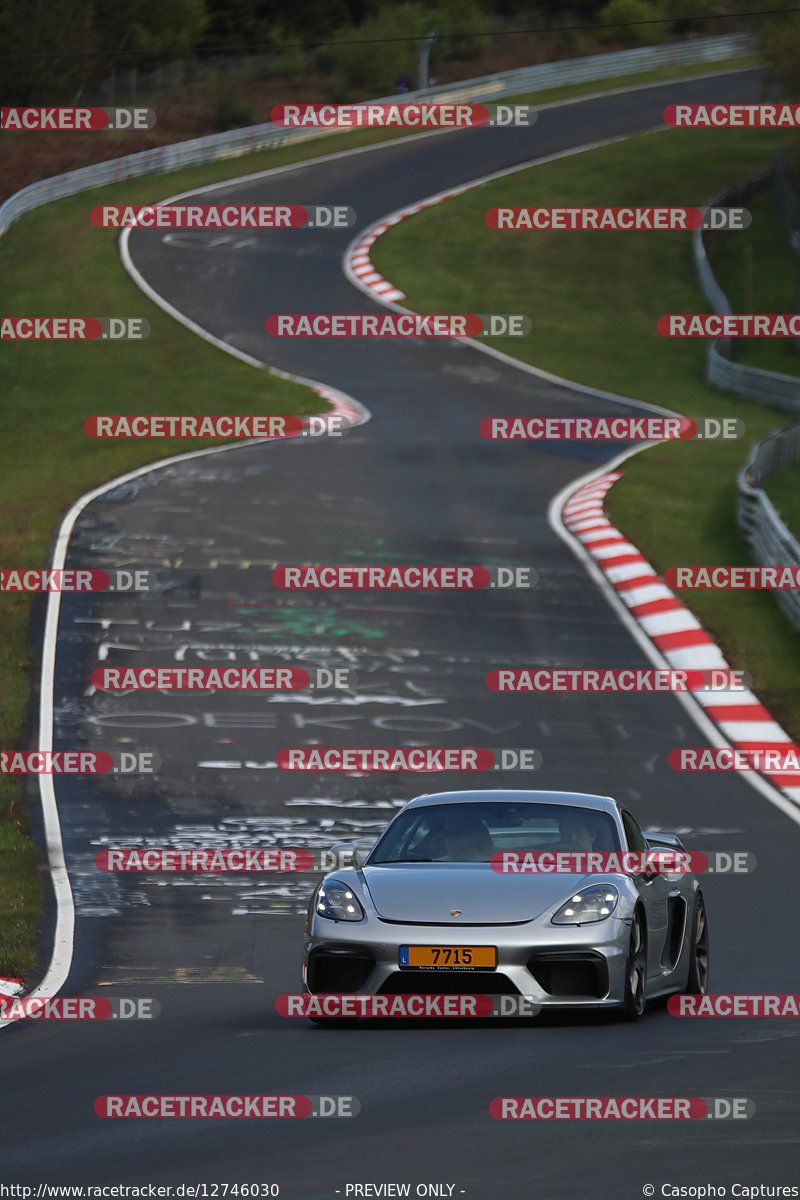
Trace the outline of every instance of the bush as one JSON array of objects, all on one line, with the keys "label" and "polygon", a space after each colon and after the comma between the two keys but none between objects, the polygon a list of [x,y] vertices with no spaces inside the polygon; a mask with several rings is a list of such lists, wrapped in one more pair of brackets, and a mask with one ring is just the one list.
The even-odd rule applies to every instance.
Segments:
[{"label": "bush", "polygon": [[606,31],[598,31],[598,37],[603,41],[611,41],[633,45],[646,45],[660,40],[672,27],[668,24],[634,24],[626,27],[623,23],[657,21],[667,15],[656,5],[645,0],[610,0],[599,12],[600,22],[610,26],[619,24],[620,28],[610,28]]},{"label": "bush", "polygon": [[219,131],[251,125],[257,123],[257,114],[255,109],[232,92],[225,92],[218,97],[209,116],[209,120]]},{"label": "bush", "polygon": [[788,14],[779,20],[773,19],[764,23],[758,34],[760,47],[767,61],[769,77],[789,99],[796,101],[800,95],[800,20],[796,14]]},{"label": "bush", "polygon": [[733,31],[734,27],[713,19],[703,20],[695,19],[699,7],[704,15],[712,19],[715,14],[729,13],[731,7],[726,0],[711,0],[699,6],[696,0],[666,0],[666,10],[662,15],[671,17],[674,23],[672,27],[676,33],[688,33],[704,36],[713,36]]},{"label": "bush", "polygon": [[300,40],[297,34],[293,34],[281,25],[276,25],[271,28],[268,41],[276,47],[275,56],[272,61],[272,73],[283,79],[297,80],[305,76],[309,66],[309,55],[302,45],[298,44]]},{"label": "bush", "polygon": [[[415,0],[406,0],[395,6],[382,8],[355,29],[351,26],[343,27],[334,36],[354,44],[327,47],[326,52],[333,56],[336,68],[342,71],[350,87],[368,90],[377,95],[394,94],[396,77],[403,72],[409,75],[415,88],[420,41],[392,41],[387,39],[422,38],[435,28],[439,35],[433,44],[430,59],[430,72],[437,75],[437,65],[443,62],[470,59],[480,53],[488,40],[484,37],[471,37],[460,41],[450,36],[444,36],[488,31],[489,23],[476,0],[441,0],[431,5]],[[369,44],[359,44],[368,39],[377,39]]]}]

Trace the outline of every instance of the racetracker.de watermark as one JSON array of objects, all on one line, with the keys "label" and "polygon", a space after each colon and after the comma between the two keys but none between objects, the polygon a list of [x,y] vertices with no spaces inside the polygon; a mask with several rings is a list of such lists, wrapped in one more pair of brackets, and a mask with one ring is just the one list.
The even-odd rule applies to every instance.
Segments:
[{"label": "racetracker.de watermark", "polygon": [[524,314],[405,314],[311,313],[305,314],[271,314],[265,321],[266,332],[272,337],[351,337],[355,338],[376,337],[448,337],[525,336],[531,331],[532,323]]},{"label": "racetracker.de watermark", "polygon": [[161,767],[161,760],[155,752],[133,751],[109,751],[0,751],[0,774],[62,775],[137,774],[153,774]]},{"label": "racetracker.de watermark", "polygon": [[635,876],[683,874],[748,874],[755,870],[756,862],[754,854],[742,851],[716,851],[702,852],[679,849],[659,848],[642,851],[547,850],[525,851],[501,851],[493,854],[490,861],[493,870],[498,874],[509,875],[534,874],[538,875],[555,874],[583,875],[588,874],[622,874]]},{"label": "racetracker.de watermark", "polygon": [[211,874],[234,873],[280,873],[327,872],[357,866],[357,849],[351,844],[338,843],[331,848],[313,849],[294,847],[243,848],[183,847],[179,849],[164,847],[108,847],[95,854],[95,865],[99,871],[114,873],[192,873]]},{"label": "racetracker.de watermark", "polygon": [[86,434],[94,438],[239,438],[244,439],[337,436],[341,436],[344,419],[341,414],[299,415],[176,415],[94,415],[85,419],[83,427]]},{"label": "racetracker.de watermark", "polygon": [[753,220],[748,210],[742,208],[712,207],[701,209],[694,207],[655,208],[639,207],[564,207],[548,208],[526,207],[493,207],[485,213],[485,223],[492,230],[571,231],[686,231],[698,229],[747,229]]},{"label": "racetracker.de watermark", "polygon": [[664,108],[663,117],[665,124],[674,127],[749,127],[773,127],[795,128],[800,126],[800,105],[782,104],[719,104],[713,105],[691,104],[673,104]]},{"label": "racetracker.de watermark", "polygon": [[142,318],[98,317],[6,317],[0,317],[0,340],[72,340],[76,341],[121,340],[141,340],[149,336],[151,329],[148,321]]},{"label": "racetracker.de watermark", "polygon": [[96,228],[113,229],[125,228],[217,230],[226,229],[298,229],[303,228],[326,229],[340,229],[353,227],[357,219],[355,210],[347,206],[335,205],[190,205],[159,204],[155,205],[106,205],[94,207],[90,213],[90,221]]},{"label": "racetracker.de watermark", "polygon": [[668,765],[675,771],[731,771],[800,774],[800,747],[791,743],[743,748],[721,747],[685,747],[673,749],[668,756]]},{"label": "racetracker.de watermark", "polygon": [[696,421],[687,417],[498,417],[484,418],[479,425],[480,436],[486,440],[499,441],[650,441],[676,440],[734,440],[743,437],[746,431],[745,423],[737,418],[700,418]]},{"label": "racetracker.de watermark", "polygon": [[746,672],[728,669],[609,668],[605,669],[590,668],[525,669],[507,668],[496,668],[486,675],[486,687],[493,692],[536,693],[569,692],[592,693],[734,692],[747,690],[753,681]]},{"label": "racetracker.de watermark", "polygon": [[301,566],[292,565],[278,567],[272,571],[272,581],[275,587],[286,589],[341,589],[478,590],[486,588],[534,588],[538,586],[539,574],[533,567],[493,566],[457,566],[398,565],[376,566],[327,565]]},{"label": "racetracker.de watermark", "polygon": [[0,570],[0,593],[7,592],[63,592],[67,593],[76,592],[86,593],[97,592],[144,592],[150,589],[150,571],[138,570],[60,569],[24,570],[8,568]]},{"label": "racetracker.de watermark", "polygon": [[790,564],[767,566],[732,566],[726,565],[670,566],[664,572],[664,582],[668,587],[682,589],[761,590],[800,589],[800,567]]},{"label": "racetracker.de watermark", "polygon": [[91,997],[53,997],[25,996],[5,997],[0,996],[0,1020],[71,1020],[151,1020],[157,1018],[161,1011],[161,1005],[155,998]]},{"label": "racetracker.de watermark", "polygon": [[542,766],[542,754],[533,748],[513,749],[420,747],[406,747],[388,748],[349,748],[335,747],[313,748],[298,747],[280,750],[276,757],[278,768],[287,771],[351,771],[355,772],[392,771],[434,772],[445,771],[535,770]]},{"label": "racetracker.de watermark", "polygon": [[123,130],[138,131],[154,128],[157,119],[155,111],[149,108],[121,107],[106,108],[69,106],[65,107],[3,107],[0,111],[0,131],[64,131],[71,132],[109,130]]},{"label": "racetracker.de watermark", "polygon": [[628,1097],[498,1097],[492,1100],[489,1109],[491,1116],[498,1120],[662,1120],[748,1119],[755,1114],[755,1104],[750,1098],[652,1097]]},{"label": "racetracker.de watermark", "polygon": [[109,848],[99,851],[95,857],[95,865],[100,871],[112,873],[198,873],[209,874],[250,872],[263,873],[307,872],[317,870],[329,870],[339,865],[337,858],[326,850],[316,856],[309,850],[297,848],[241,849],[184,848],[178,849],[149,847],[145,848]]},{"label": "racetracker.de watermark", "polygon": [[94,1102],[94,1111],[97,1116],[105,1118],[184,1118],[197,1119],[220,1118],[265,1118],[356,1117],[360,1111],[360,1102],[355,1096],[289,1095],[103,1095]]},{"label": "racetracker.de watermark", "polygon": [[349,690],[354,684],[354,672],[349,668],[317,668],[313,670],[298,668],[232,667],[217,668],[152,667],[120,668],[105,667],[93,669],[91,676],[91,685],[100,691],[134,691],[138,690],[177,691],[248,691]]},{"label": "racetracker.de watermark", "polygon": [[430,993],[381,995],[324,993],[320,994],[285,994],[278,997],[275,1003],[275,1012],[284,1017],[314,1017],[371,1019],[392,1018],[445,1018],[530,1017],[538,1015],[542,1007],[533,997],[520,995],[486,994],[444,994]]},{"label": "racetracker.de watermark", "polygon": [[682,994],[670,996],[667,1003],[668,1012],[675,1017],[764,1017],[783,1018],[800,1016],[800,994]]},{"label": "racetracker.de watermark", "polygon": [[657,321],[658,332],[664,337],[705,338],[730,337],[734,338],[785,337],[800,337],[800,314],[664,314]]},{"label": "racetracker.de watermark", "polygon": [[537,120],[537,109],[528,105],[415,102],[394,103],[328,104],[282,104],[272,107],[271,116],[272,123],[284,128],[310,128],[345,129],[369,127],[426,129],[439,128],[512,127],[531,127]]}]

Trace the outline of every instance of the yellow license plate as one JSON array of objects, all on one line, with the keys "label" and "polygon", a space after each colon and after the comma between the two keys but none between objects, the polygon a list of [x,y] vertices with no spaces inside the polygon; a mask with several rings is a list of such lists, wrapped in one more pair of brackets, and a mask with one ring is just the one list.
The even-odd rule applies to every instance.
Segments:
[{"label": "yellow license plate", "polygon": [[492,946],[447,946],[410,945],[399,947],[399,966],[409,968],[426,968],[495,969],[497,962],[497,949]]}]

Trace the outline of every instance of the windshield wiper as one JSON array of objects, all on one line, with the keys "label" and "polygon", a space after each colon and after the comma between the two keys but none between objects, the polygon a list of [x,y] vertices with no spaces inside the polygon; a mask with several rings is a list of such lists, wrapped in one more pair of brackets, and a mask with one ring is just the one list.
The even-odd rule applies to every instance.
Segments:
[{"label": "windshield wiper", "polygon": [[[397,858],[392,860],[382,860],[386,863],[411,862],[432,862],[441,861],[436,859],[421,857],[405,857],[401,858]],[[377,863],[374,865],[382,865]]]}]

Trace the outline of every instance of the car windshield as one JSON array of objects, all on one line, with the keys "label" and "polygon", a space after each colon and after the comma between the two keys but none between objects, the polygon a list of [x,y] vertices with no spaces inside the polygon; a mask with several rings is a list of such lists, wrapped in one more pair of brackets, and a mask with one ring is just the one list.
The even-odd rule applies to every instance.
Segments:
[{"label": "car windshield", "polygon": [[391,824],[372,850],[365,865],[406,862],[489,862],[494,854],[506,851],[524,852],[542,850],[576,851],[581,850],[616,851],[622,849],[616,825],[610,813],[581,807],[544,803],[492,801],[419,806],[401,813]]}]

